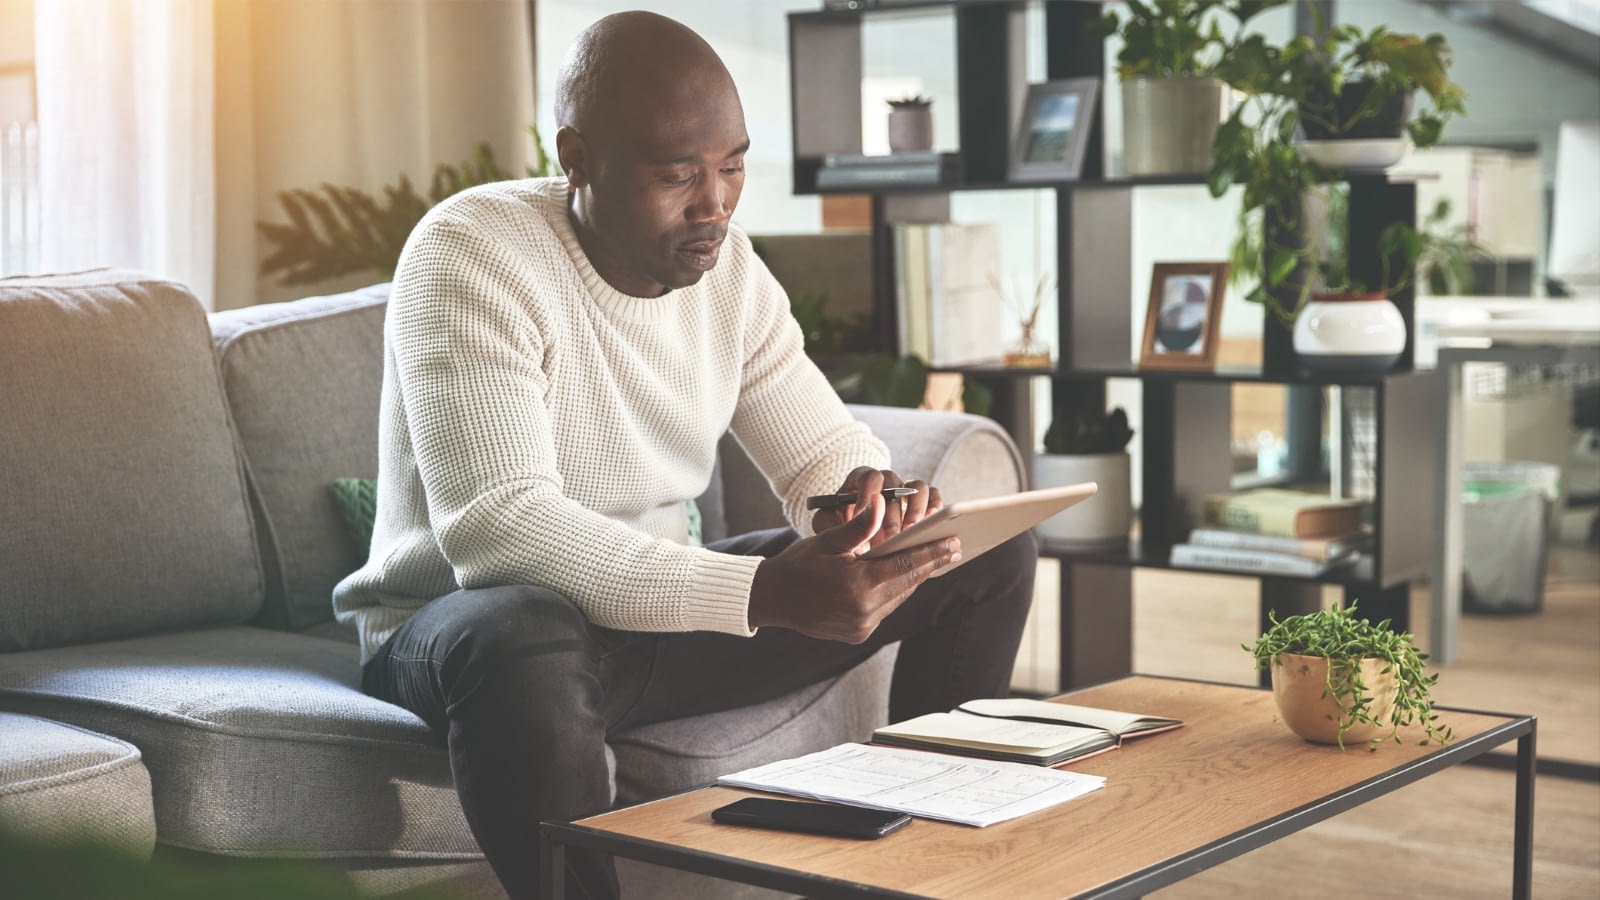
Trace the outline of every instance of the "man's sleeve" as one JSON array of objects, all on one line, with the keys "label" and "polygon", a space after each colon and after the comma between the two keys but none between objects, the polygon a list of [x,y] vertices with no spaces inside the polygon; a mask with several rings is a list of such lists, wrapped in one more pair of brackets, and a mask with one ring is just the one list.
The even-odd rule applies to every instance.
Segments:
[{"label": "man's sleeve", "polygon": [[527,263],[468,226],[438,216],[413,238],[397,275],[389,316],[402,402],[436,540],[464,589],[516,583],[548,587],[570,598],[597,625],[622,630],[655,631],[713,630],[748,636],[748,592],[760,559],[716,553],[648,536],[587,509],[564,496],[546,401],[545,337],[525,310],[536,304],[538,287],[527,275]]}]

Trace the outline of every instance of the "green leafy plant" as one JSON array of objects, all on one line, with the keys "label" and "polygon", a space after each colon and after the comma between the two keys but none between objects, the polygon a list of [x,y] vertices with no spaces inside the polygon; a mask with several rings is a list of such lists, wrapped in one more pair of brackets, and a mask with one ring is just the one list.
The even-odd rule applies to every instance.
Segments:
[{"label": "green leafy plant", "polygon": [[[291,189],[277,194],[288,223],[257,222],[257,227],[270,248],[260,272],[284,285],[304,285],[359,272],[370,272],[384,279],[392,278],[401,252],[413,228],[433,206],[465,188],[517,177],[499,167],[487,142],[479,142],[471,158],[456,165],[437,165],[425,195],[419,193],[407,175],[401,174],[395,184],[383,187],[380,198],[363,190],[324,183],[317,189]],[[525,170],[528,177],[560,174],[559,166],[545,153],[536,126],[530,126],[535,150],[535,162]]]},{"label": "green leafy plant", "polygon": [[[1441,35],[1418,36],[1392,33],[1381,26],[1365,32],[1353,25],[1331,28],[1322,40],[1301,34],[1279,47],[1257,33],[1243,34],[1231,43],[1215,71],[1242,98],[1215,136],[1207,188],[1218,198],[1235,186],[1241,187],[1240,234],[1231,253],[1231,282],[1249,287],[1245,299],[1266,305],[1289,328],[1317,285],[1334,292],[1392,292],[1402,287],[1423,251],[1425,239],[1406,223],[1395,223],[1378,236],[1377,246],[1386,267],[1379,284],[1357,285],[1350,277],[1345,242],[1331,237],[1328,218],[1307,216],[1307,210],[1327,205],[1327,184],[1337,175],[1305,157],[1295,141],[1309,121],[1341,134],[1378,115],[1397,97],[1421,88],[1433,101],[1433,108],[1410,119],[1404,127],[1419,149],[1437,145],[1449,117],[1464,113],[1464,92],[1446,77],[1451,62],[1448,45]],[[1333,114],[1343,95],[1359,86],[1362,94],[1350,113]]]},{"label": "green leafy plant", "polygon": [[[1240,645],[1254,656],[1258,668],[1265,670],[1287,653],[1325,659],[1328,675],[1323,695],[1333,698],[1340,712],[1338,743],[1343,750],[1343,736],[1358,723],[1389,729],[1369,742],[1369,751],[1389,740],[1400,743],[1399,728],[1421,723],[1427,734],[1420,743],[1444,743],[1452,738],[1450,727],[1437,724],[1430,693],[1439,676],[1425,674],[1424,663],[1428,657],[1414,646],[1412,634],[1393,631],[1387,618],[1374,625],[1368,619],[1356,617],[1356,602],[1346,606],[1278,620],[1275,612],[1269,612],[1270,627],[1253,644]],[[1399,692],[1386,722],[1372,717],[1372,697],[1361,673],[1360,662],[1364,659],[1383,660],[1386,674],[1393,671]]]},{"label": "green leafy plant", "polygon": [[1123,17],[1110,10],[1086,27],[1089,36],[1103,39],[1114,34],[1121,36],[1122,44],[1117,56],[1120,79],[1210,75],[1227,52],[1230,39],[1221,26],[1224,18],[1231,18],[1239,28],[1264,10],[1285,4],[1288,0],[1129,0]]},{"label": "green leafy plant", "polygon": [[1057,408],[1043,439],[1045,453],[1057,455],[1093,455],[1115,453],[1123,450],[1135,434],[1129,425],[1125,410],[1119,406],[1108,412],[1094,412]]},{"label": "green leafy plant", "polygon": [[871,344],[871,324],[869,315],[861,313],[849,318],[833,314],[828,309],[829,297],[825,291],[795,291],[790,294],[791,312],[802,330],[807,352],[814,357],[826,357],[849,353],[864,352]]},{"label": "green leafy plant", "polygon": [[1487,251],[1473,236],[1471,227],[1465,223],[1452,226],[1446,225],[1451,209],[1449,200],[1441,198],[1426,218],[1421,229],[1421,246],[1416,262],[1416,277],[1419,283],[1428,285],[1429,293],[1436,295],[1463,295],[1472,293],[1477,284],[1472,267],[1473,260],[1488,257]]},{"label": "green leafy plant", "polygon": [[[817,361],[836,392],[845,402],[913,408],[920,407],[926,398],[930,371],[924,360],[913,354],[895,356],[885,353],[852,353]],[[988,415],[992,407],[992,391],[967,377],[963,380],[962,407],[965,412],[983,416]]]}]

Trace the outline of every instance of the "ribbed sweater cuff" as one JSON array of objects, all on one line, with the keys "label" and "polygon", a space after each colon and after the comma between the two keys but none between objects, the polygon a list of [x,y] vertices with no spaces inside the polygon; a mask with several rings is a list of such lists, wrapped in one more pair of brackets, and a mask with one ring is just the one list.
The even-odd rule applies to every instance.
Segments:
[{"label": "ribbed sweater cuff", "polygon": [[688,606],[689,621],[698,628],[748,637],[754,634],[748,623],[748,603],[756,570],[763,561],[761,557],[738,556],[707,551],[698,555]]}]

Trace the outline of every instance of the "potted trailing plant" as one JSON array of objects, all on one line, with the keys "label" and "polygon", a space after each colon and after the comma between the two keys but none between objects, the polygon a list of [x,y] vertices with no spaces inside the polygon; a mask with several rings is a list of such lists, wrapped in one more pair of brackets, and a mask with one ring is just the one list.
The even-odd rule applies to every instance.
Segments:
[{"label": "potted trailing plant", "polygon": [[891,151],[895,153],[928,151],[932,149],[933,139],[931,112],[931,98],[920,95],[891,99],[886,102],[891,108],[888,117],[888,141]]},{"label": "potted trailing plant", "polygon": [[1215,68],[1229,48],[1220,22],[1231,17],[1239,28],[1261,11],[1284,4],[1287,0],[1130,0],[1122,16],[1111,10],[1088,25],[1089,36],[1103,39],[1115,34],[1123,41],[1117,56],[1117,69],[1121,82],[1124,170],[1134,176],[1204,173],[1210,167],[1213,136],[1227,111],[1228,86],[1215,75]]},{"label": "potted trailing plant", "polygon": [[1099,485],[1096,495],[1066,515],[1058,515],[1037,526],[1038,537],[1056,545],[1094,547],[1126,543],[1132,523],[1130,460],[1126,448],[1133,435],[1126,413],[1120,406],[1108,412],[1076,410],[1059,403],[1044,437],[1044,453],[1034,458],[1033,477],[1035,488],[1062,486],[1092,481]]},{"label": "potted trailing plant", "polygon": [[[1448,118],[1464,112],[1464,92],[1448,79],[1449,48],[1443,37],[1396,34],[1380,26],[1367,32],[1349,25],[1332,28],[1321,41],[1303,34],[1278,47],[1259,34],[1243,35],[1231,44],[1216,71],[1242,98],[1216,134],[1207,186],[1216,198],[1236,186],[1241,187],[1240,234],[1231,254],[1233,281],[1248,288],[1245,299],[1266,305],[1285,332],[1291,331],[1315,292],[1335,297],[1393,292],[1408,278],[1423,249],[1423,238],[1409,225],[1398,223],[1379,236],[1377,249],[1386,267],[1381,284],[1357,285],[1349,278],[1348,241],[1330,240],[1328,186],[1341,172],[1330,164],[1378,168],[1394,163],[1405,148],[1401,140],[1381,139],[1381,158],[1371,151],[1306,154],[1303,131],[1340,136],[1372,133],[1369,128],[1387,119],[1387,128],[1403,127],[1414,145],[1422,149],[1438,144]],[[1413,117],[1388,115],[1397,96],[1407,97],[1419,87],[1429,95],[1433,107]],[[1356,345],[1337,355],[1381,358],[1390,354],[1384,349]],[[1398,313],[1377,312],[1389,328],[1399,322]],[[1380,363],[1362,360],[1356,365],[1369,368]]]},{"label": "potted trailing plant", "polygon": [[1426,654],[1417,651],[1411,634],[1393,631],[1387,619],[1375,624],[1356,616],[1356,604],[1280,619],[1269,612],[1270,627],[1251,645],[1241,645],[1255,657],[1258,668],[1271,670],[1274,697],[1280,717],[1291,730],[1308,741],[1346,747],[1346,743],[1366,742],[1370,751],[1390,740],[1400,743],[1400,728],[1421,724],[1425,731],[1421,743],[1446,743],[1452,736],[1449,726],[1439,724],[1432,708],[1431,690],[1439,676],[1425,674]]}]

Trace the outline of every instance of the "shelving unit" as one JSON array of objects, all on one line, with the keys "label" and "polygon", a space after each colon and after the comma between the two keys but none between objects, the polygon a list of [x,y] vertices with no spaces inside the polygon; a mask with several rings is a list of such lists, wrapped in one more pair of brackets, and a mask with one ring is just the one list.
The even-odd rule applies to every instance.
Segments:
[{"label": "shelving unit", "polygon": [[[1075,687],[1124,675],[1132,670],[1132,570],[1140,567],[1173,569],[1167,553],[1197,523],[1199,498],[1230,488],[1229,431],[1233,383],[1283,384],[1312,398],[1328,385],[1371,389],[1376,420],[1374,551],[1366,568],[1317,578],[1260,577],[1260,609],[1286,615],[1316,609],[1324,585],[1339,585],[1367,614],[1408,629],[1409,582],[1428,571],[1433,507],[1429,424],[1438,390],[1432,373],[1413,371],[1414,301],[1409,288],[1391,296],[1407,325],[1408,341],[1395,372],[1331,379],[1298,370],[1287,332],[1266,316],[1260,367],[1221,367],[1209,372],[1144,371],[1127,358],[1135,303],[1130,242],[1133,193],[1141,187],[1202,184],[1202,177],[1107,178],[1103,164],[1103,104],[1096,104],[1083,170],[1077,181],[1019,183],[1006,180],[1014,117],[1025,93],[1025,0],[956,0],[789,14],[795,193],[863,193],[865,189],[819,192],[814,181],[825,153],[861,153],[862,23],[871,16],[944,15],[954,16],[961,178],[934,190],[897,187],[873,190],[874,327],[884,350],[896,349],[893,222],[906,204],[946,202],[953,191],[1053,190],[1056,196],[1059,358],[1053,367],[1020,369],[981,365],[951,368],[984,383],[995,395],[993,416],[1008,428],[1029,460],[1034,452],[1031,387],[1041,377],[1074,405],[1103,411],[1108,378],[1138,379],[1143,393],[1143,493],[1137,539],[1114,551],[1089,552],[1042,546],[1061,566],[1061,687]],[[1350,190],[1351,274],[1372,283],[1382,268],[1375,236],[1393,220],[1415,224],[1415,185],[1377,173],[1344,173]],[[1094,0],[1036,0],[1043,8],[1046,78],[1102,77],[1106,60],[1104,42],[1083,37],[1083,26],[1102,12]]]}]

